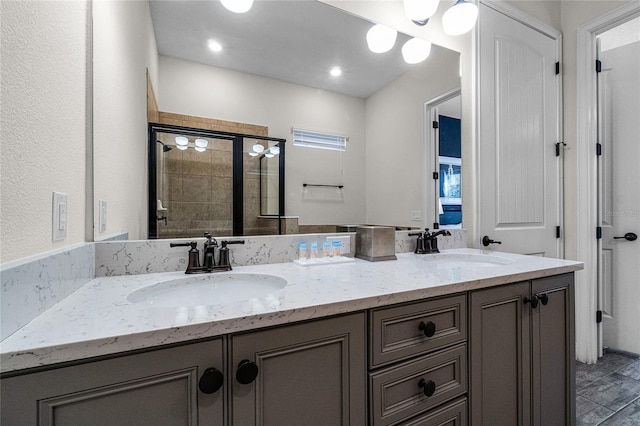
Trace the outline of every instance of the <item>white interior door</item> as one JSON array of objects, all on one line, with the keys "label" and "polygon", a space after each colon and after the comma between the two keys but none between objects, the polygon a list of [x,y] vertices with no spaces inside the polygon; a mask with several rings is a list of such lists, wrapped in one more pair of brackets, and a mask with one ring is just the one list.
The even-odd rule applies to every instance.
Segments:
[{"label": "white interior door", "polygon": [[479,236],[502,242],[488,247],[505,251],[554,257],[561,257],[561,239],[557,237],[557,228],[561,223],[561,157],[556,156],[556,143],[560,141],[560,76],[556,74],[555,64],[559,59],[559,47],[556,39],[508,17],[481,3],[479,20],[480,42],[480,88],[479,195]]},{"label": "white interior door", "polygon": [[640,235],[640,41],[598,53],[602,71],[598,75],[598,110],[599,140],[602,147],[598,162],[598,179],[599,183],[598,210],[599,223],[602,229],[602,237],[599,241],[598,279],[599,283],[599,308],[604,316],[599,335],[601,345],[620,350],[640,354],[640,240],[634,240],[631,234]]}]

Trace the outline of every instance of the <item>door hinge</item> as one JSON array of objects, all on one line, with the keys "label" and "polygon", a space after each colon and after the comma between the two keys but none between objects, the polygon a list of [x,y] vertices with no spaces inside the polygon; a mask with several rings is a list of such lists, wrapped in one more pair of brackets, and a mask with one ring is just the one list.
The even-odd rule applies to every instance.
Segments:
[{"label": "door hinge", "polygon": [[560,62],[556,62],[555,65],[555,73],[556,75],[560,74]]},{"label": "door hinge", "polygon": [[597,156],[601,156],[602,154],[602,144],[600,143],[596,143],[596,154]]},{"label": "door hinge", "polygon": [[438,121],[434,121],[432,122],[432,126],[434,129],[438,129],[439,128],[439,124]]},{"label": "door hinge", "polygon": [[560,156],[561,149],[561,145],[562,147],[566,146],[566,143],[562,142],[557,142],[555,145],[555,154],[556,156]]},{"label": "door hinge", "polygon": [[603,319],[602,316],[602,312],[601,310],[597,310],[596,313],[596,323],[601,323]]},{"label": "door hinge", "polygon": [[556,238],[561,238],[561,230],[560,226],[556,226]]},{"label": "door hinge", "polygon": [[602,70],[602,65],[601,61],[596,59],[596,66],[595,68],[597,73],[600,73]]},{"label": "door hinge", "polygon": [[602,237],[602,227],[598,226],[597,228],[596,226],[596,239],[601,239]]},{"label": "door hinge", "polygon": [[432,174],[434,180],[438,180],[439,178],[439,173],[437,172],[433,172],[433,176]]}]

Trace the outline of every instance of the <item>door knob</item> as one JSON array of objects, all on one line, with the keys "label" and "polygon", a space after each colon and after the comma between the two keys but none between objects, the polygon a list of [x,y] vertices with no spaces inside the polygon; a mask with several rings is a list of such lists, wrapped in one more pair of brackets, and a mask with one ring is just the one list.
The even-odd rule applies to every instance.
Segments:
[{"label": "door knob", "polygon": [[627,233],[623,236],[618,237],[614,237],[614,239],[624,239],[628,241],[633,241],[637,239],[637,234],[630,232],[628,233]]},{"label": "door knob", "polygon": [[223,383],[223,375],[220,371],[215,368],[209,368],[204,371],[199,381],[199,387],[200,391],[206,394],[211,394],[216,392],[222,387]]},{"label": "door knob", "polygon": [[501,241],[497,241],[493,240],[488,236],[484,236],[482,239],[482,242],[483,246],[487,247],[488,246],[491,244],[502,244]]},{"label": "door knob", "polygon": [[259,371],[258,366],[253,362],[245,359],[240,361],[236,374],[236,378],[239,383],[244,384],[248,384],[254,381],[257,376]]}]

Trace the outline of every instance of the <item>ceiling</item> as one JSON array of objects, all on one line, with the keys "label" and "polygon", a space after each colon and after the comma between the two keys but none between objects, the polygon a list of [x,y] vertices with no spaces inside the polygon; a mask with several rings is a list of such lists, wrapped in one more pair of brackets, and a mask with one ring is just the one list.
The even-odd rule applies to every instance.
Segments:
[{"label": "ceiling", "polygon": [[[365,99],[410,69],[402,58],[400,48],[409,37],[400,33],[392,51],[381,54],[372,53],[367,47],[366,34],[372,23],[315,0],[257,0],[250,11],[244,14],[235,14],[224,8],[219,1],[167,0],[151,0],[151,12],[159,54],[168,56],[349,95]],[[215,39],[224,46],[222,52],[214,53],[207,47],[209,39]],[[343,72],[340,77],[332,77],[328,71],[334,66],[340,66]]]}]

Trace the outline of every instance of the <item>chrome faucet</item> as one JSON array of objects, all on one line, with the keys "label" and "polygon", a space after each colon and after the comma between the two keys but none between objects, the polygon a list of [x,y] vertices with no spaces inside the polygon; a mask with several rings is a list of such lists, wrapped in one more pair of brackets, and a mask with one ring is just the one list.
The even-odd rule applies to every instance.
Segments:
[{"label": "chrome faucet", "polygon": [[407,235],[411,236],[417,236],[416,248],[414,253],[419,254],[439,253],[437,242],[437,237],[441,235],[444,236],[451,236],[450,232],[447,230],[442,230],[432,233],[430,233],[427,227],[424,232],[410,233]]},{"label": "chrome faucet", "polygon": [[219,260],[216,265],[215,258],[215,252],[218,245],[216,240],[209,233],[205,233],[206,240],[203,247],[204,257],[202,266],[200,266],[200,256],[196,241],[184,243],[170,243],[170,247],[190,247],[187,268],[185,272],[187,274],[204,273],[230,271],[232,269],[230,261],[228,244],[244,244],[245,240],[222,241],[222,246],[219,251]]}]

